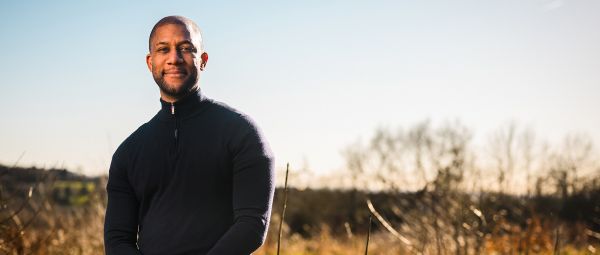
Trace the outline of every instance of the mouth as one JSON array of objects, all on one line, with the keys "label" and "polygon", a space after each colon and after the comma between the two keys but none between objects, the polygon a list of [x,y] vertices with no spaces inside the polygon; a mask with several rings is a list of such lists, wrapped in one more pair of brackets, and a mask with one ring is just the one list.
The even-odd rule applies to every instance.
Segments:
[{"label": "mouth", "polygon": [[179,78],[183,77],[188,73],[184,72],[186,71],[175,69],[171,70],[168,70],[164,71],[164,76],[168,77]]}]

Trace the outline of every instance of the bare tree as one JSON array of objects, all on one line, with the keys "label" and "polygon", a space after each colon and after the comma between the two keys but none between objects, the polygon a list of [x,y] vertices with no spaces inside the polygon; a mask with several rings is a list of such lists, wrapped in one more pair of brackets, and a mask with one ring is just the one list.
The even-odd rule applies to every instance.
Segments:
[{"label": "bare tree", "polygon": [[[496,130],[490,137],[489,142],[490,153],[494,163],[494,168],[497,173],[498,192],[503,193],[509,190],[514,191],[514,187],[525,187],[525,189],[517,192],[525,192],[530,195],[532,185],[531,181],[533,173],[532,169],[534,165],[535,134],[528,128],[521,128],[516,122],[512,121]],[[524,183],[519,182],[523,179]]]},{"label": "bare tree", "polygon": [[586,168],[591,159],[591,156],[593,145],[589,137],[582,135],[569,135],[564,138],[562,147],[551,155],[552,164],[550,167],[550,177],[554,180],[556,187],[556,191],[562,198],[566,198],[571,194],[577,192],[582,184],[580,177],[580,172]]}]

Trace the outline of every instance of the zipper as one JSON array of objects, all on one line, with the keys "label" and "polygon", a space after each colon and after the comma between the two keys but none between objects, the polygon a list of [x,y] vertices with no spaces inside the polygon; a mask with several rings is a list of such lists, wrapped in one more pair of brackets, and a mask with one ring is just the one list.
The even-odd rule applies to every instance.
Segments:
[{"label": "zipper", "polygon": [[176,144],[177,146],[178,138],[178,121],[175,114],[175,107],[173,101],[171,104],[171,114],[175,119],[175,123],[174,136]]}]

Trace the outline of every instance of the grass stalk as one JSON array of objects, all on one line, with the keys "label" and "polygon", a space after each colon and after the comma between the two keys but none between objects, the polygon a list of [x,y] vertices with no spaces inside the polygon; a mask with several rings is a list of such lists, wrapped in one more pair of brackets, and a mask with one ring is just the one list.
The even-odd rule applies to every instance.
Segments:
[{"label": "grass stalk", "polygon": [[277,255],[281,254],[280,253],[280,248],[282,233],[282,225],[284,221],[285,217],[285,213],[287,205],[287,190],[288,192],[287,185],[289,169],[289,163],[287,163],[285,179],[284,188],[284,201],[283,205],[282,214],[279,224],[279,230],[277,244]]},{"label": "grass stalk", "polygon": [[365,255],[368,255],[368,249],[370,238],[371,229],[372,225],[372,214],[370,214],[369,217],[369,223],[367,236],[365,250]]},{"label": "grass stalk", "polygon": [[559,227],[558,225],[555,229],[555,233],[554,248],[553,254],[556,255],[560,254],[559,237],[560,232],[559,231]]}]

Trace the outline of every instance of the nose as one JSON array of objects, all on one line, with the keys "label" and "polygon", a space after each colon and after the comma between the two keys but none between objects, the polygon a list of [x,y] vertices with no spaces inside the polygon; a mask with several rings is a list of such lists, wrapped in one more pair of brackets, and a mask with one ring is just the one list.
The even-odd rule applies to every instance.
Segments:
[{"label": "nose", "polygon": [[170,50],[169,53],[167,61],[168,64],[179,64],[183,62],[183,58],[182,53],[178,50]]}]

